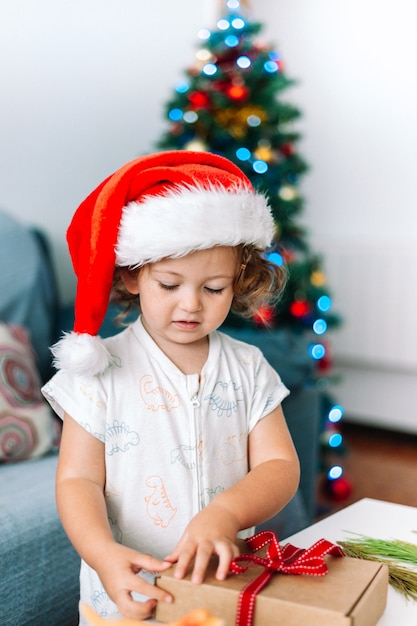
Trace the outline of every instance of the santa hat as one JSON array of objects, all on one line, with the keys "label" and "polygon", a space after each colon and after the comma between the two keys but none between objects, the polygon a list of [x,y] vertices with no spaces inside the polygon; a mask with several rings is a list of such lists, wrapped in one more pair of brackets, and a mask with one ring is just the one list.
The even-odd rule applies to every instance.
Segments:
[{"label": "santa hat", "polygon": [[68,369],[79,374],[95,375],[102,372],[111,364],[112,359],[98,333],[107,311],[115,266],[140,266],[169,257],[180,257],[192,252],[217,246],[235,246],[239,244],[253,244],[264,249],[270,244],[274,233],[273,219],[265,197],[254,190],[249,180],[238,167],[225,158],[207,152],[169,151],[138,158],[125,165],[101,183],[81,204],[75,213],[67,232],[67,240],[74,269],[78,280],[75,303],[75,320],[73,332],[66,334],[52,349],[57,369]]}]

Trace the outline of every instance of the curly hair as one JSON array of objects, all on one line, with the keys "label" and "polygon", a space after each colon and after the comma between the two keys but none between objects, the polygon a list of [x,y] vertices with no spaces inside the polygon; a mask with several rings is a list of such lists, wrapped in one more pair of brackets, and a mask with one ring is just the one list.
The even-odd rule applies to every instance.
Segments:
[{"label": "curly hair", "polygon": [[277,265],[268,260],[265,256],[264,251],[254,246],[244,246],[242,245],[237,247],[239,260],[237,273],[234,286],[234,297],[232,303],[232,311],[241,316],[247,318],[252,317],[262,306],[278,300],[285,286],[287,275],[285,268]]},{"label": "curly hair", "polygon": [[[263,306],[277,300],[281,294],[285,286],[287,275],[284,267],[276,265],[267,259],[263,250],[251,245],[236,245],[237,257],[236,273],[234,281],[234,295],[231,308],[233,312],[245,318],[250,318]],[[115,319],[121,323],[133,308],[137,308],[140,312],[140,304],[138,296],[129,292],[125,286],[121,275],[127,268],[116,266],[114,273],[111,296],[111,301],[125,308]],[[128,268],[132,273],[138,273],[142,268]]]}]

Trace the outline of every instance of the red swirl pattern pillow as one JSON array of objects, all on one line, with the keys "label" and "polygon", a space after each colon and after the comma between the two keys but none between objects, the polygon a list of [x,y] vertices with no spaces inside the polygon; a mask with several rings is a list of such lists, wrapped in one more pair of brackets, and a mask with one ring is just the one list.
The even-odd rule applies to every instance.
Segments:
[{"label": "red swirl pattern pillow", "polygon": [[0,462],[14,462],[41,456],[52,448],[54,437],[54,420],[50,409],[40,393],[41,383],[36,364],[36,359],[27,332],[21,327],[0,323]]}]

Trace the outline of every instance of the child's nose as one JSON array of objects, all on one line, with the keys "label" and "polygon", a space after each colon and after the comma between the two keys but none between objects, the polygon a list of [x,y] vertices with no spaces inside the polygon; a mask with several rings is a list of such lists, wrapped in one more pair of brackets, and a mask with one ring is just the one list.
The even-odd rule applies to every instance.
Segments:
[{"label": "child's nose", "polygon": [[181,307],[186,311],[191,312],[195,312],[201,310],[201,301],[200,296],[197,290],[187,290],[182,294],[183,296],[181,302]]}]

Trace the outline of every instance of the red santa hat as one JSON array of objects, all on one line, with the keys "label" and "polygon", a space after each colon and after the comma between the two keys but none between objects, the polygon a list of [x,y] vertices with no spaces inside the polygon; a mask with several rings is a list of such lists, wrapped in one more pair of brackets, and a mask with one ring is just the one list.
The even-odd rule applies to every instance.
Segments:
[{"label": "red santa hat", "polygon": [[115,266],[140,266],[169,257],[180,257],[192,252],[217,246],[235,246],[239,244],[253,244],[264,249],[271,243],[274,232],[274,222],[266,199],[262,194],[255,192],[249,180],[238,167],[225,158],[207,152],[169,151],[138,158],[126,164],[100,184],[79,206],[67,231],[67,241],[77,280],[75,304],[75,320],[73,332],[66,334],[52,349],[57,369],[69,369],[79,374],[92,375],[103,372],[111,363],[112,359],[98,333],[107,311]]}]

